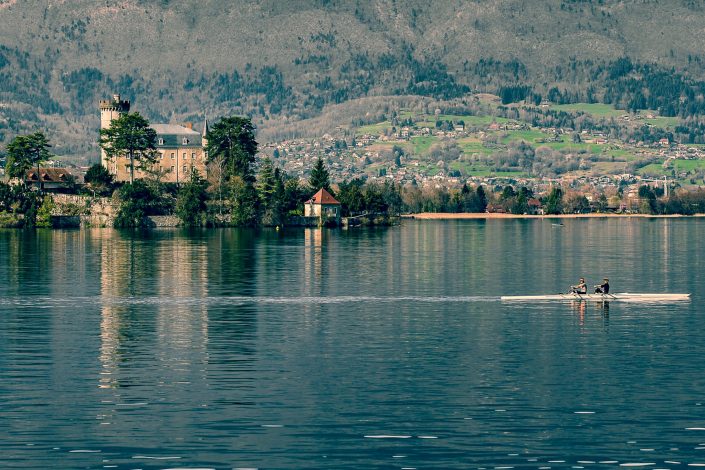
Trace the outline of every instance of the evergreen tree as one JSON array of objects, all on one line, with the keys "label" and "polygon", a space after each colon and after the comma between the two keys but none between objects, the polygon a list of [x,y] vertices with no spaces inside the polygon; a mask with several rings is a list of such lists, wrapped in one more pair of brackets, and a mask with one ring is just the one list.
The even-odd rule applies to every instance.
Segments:
[{"label": "evergreen tree", "polygon": [[486,194],[482,186],[480,186],[482,185],[478,186],[476,190],[476,194],[478,202],[477,211],[481,213],[485,212],[487,207],[487,203],[488,203]]},{"label": "evergreen tree", "polygon": [[246,180],[240,176],[232,176],[229,182],[232,223],[237,226],[256,226],[258,223],[258,218],[259,206],[257,193],[252,182]]},{"label": "evergreen tree", "polygon": [[254,177],[252,168],[258,148],[254,133],[255,128],[249,118],[234,116],[223,118],[210,128],[206,137],[208,142],[207,149],[209,162],[222,156],[224,160],[228,178],[239,177],[246,182],[253,183]]},{"label": "evergreen tree", "polygon": [[89,168],[84,177],[84,181],[91,190],[98,194],[103,195],[109,194],[112,189],[113,181],[113,175],[103,166],[99,163],[96,163]]},{"label": "evergreen tree", "polygon": [[289,178],[284,181],[283,213],[291,215],[303,215],[303,202],[306,197],[308,192],[306,188],[302,186],[296,178]]},{"label": "evergreen tree", "polygon": [[552,214],[554,215],[563,213],[563,190],[558,187],[553,187],[546,200],[545,205],[545,210],[546,214]]},{"label": "evergreen tree", "polygon": [[271,226],[280,225],[284,222],[283,207],[284,209],[284,184],[279,170],[274,168],[271,159],[265,158],[258,177],[257,190],[261,211],[261,218],[263,225]]},{"label": "evergreen tree", "polygon": [[138,113],[125,113],[112,121],[109,128],[101,129],[99,142],[101,147],[105,152],[109,160],[119,157],[128,157],[130,162],[130,183],[134,183],[134,174],[135,166],[142,168],[151,166],[156,160],[156,131],[149,126],[149,122]]},{"label": "evergreen tree", "polygon": [[24,183],[26,173],[32,166],[36,165],[37,175],[37,184],[38,188],[42,188],[41,178],[39,172],[39,164],[48,160],[53,156],[48,150],[51,146],[47,138],[41,131],[32,134],[16,137],[7,145],[7,152],[6,169],[8,176],[21,178]]},{"label": "evergreen tree", "polygon": [[329,192],[329,193],[333,194],[330,188],[330,182],[329,173],[324,164],[323,160],[319,157],[314,166],[311,172],[309,180],[309,185],[312,191],[315,192],[322,188]]},{"label": "evergreen tree", "polygon": [[201,226],[205,225],[205,213],[207,209],[207,202],[208,196],[207,189],[207,181],[201,177],[197,170],[194,168],[191,173],[189,181],[180,188],[177,195],[175,209],[175,213],[185,226]]}]

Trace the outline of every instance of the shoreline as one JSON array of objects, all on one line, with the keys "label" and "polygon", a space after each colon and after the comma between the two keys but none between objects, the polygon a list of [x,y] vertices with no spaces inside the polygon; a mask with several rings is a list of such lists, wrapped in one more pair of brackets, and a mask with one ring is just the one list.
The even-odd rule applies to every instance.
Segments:
[{"label": "shoreline", "polygon": [[705,217],[705,214],[684,215],[680,214],[659,215],[643,214],[627,214],[605,213],[571,214],[545,215],[511,214],[503,213],[422,213],[402,215],[401,219],[432,220],[462,220],[485,219],[567,219],[590,218],[652,218],[656,219],[665,218],[690,218]]}]

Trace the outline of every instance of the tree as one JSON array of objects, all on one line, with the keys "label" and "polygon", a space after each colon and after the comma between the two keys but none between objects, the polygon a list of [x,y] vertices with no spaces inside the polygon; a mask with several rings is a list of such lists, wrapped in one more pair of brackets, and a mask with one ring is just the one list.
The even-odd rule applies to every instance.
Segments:
[{"label": "tree", "polygon": [[483,213],[486,211],[488,200],[487,202],[487,197],[485,192],[482,186],[480,185],[476,188],[476,192],[478,203],[477,211]]},{"label": "tree", "polygon": [[284,183],[284,204],[283,213],[291,215],[303,215],[304,212],[303,207],[303,202],[307,195],[307,190],[300,184],[298,178],[287,178]]},{"label": "tree", "polygon": [[262,212],[262,221],[263,225],[273,226],[279,225],[283,222],[284,192],[284,184],[279,169],[275,169],[270,158],[265,158],[258,177],[257,191]]},{"label": "tree", "polygon": [[120,157],[129,157],[130,183],[134,183],[134,171],[136,162],[142,167],[149,166],[156,161],[156,131],[149,126],[149,122],[137,112],[123,114],[112,121],[109,128],[101,129],[99,142],[101,147],[105,152],[108,159],[114,159]]},{"label": "tree", "polygon": [[339,184],[339,190],[336,196],[342,207],[342,212],[344,216],[349,216],[358,214],[364,211],[365,203],[364,195],[362,190],[364,183],[361,179],[357,178],[349,182],[345,181]]},{"label": "tree", "polygon": [[105,167],[98,163],[96,163],[89,168],[84,177],[84,181],[91,190],[100,195],[107,195],[112,188],[113,182],[113,176]]},{"label": "tree", "polygon": [[145,225],[145,216],[150,215],[153,211],[155,202],[159,200],[159,194],[156,194],[153,187],[149,186],[144,180],[138,180],[132,183],[126,184],[119,188],[114,196],[119,203],[119,207],[114,222],[115,227],[139,227]]},{"label": "tree", "polygon": [[319,157],[314,165],[309,178],[309,185],[312,191],[317,191],[322,188],[332,194],[330,187],[330,182],[329,173],[324,164],[323,160]]},{"label": "tree", "polygon": [[218,193],[219,207],[219,213],[222,217],[223,207],[223,192],[225,176],[225,158],[221,155],[211,160],[207,166],[207,174],[210,185],[210,190]]},{"label": "tree", "polygon": [[255,156],[258,150],[258,144],[255,139],[254,132],[255,128],[249,118],[234,116],[222,118],[210,128],[206,136],[208,142],[207,149],[209,162],[223,157],[228,178],[239,177],[246,182],[254,182],[252,167],[255,161]]},{"label": "tree", "polygon": [[47,138],[40,130],[32,134],[16,137],[7,145],[7,157],[6,164],[7,172],[10,177],[16,177],[21,178],[24,182],[26,173],[32,166],[36,165],[37,173],[37,187],[42,188],[41,178],[39,171],[39,167],[40,163],[48,160],[53,156],[48,150],[51,146]]},{"label": "tree", "polygon": [[546,199],[545,206],[545,210],[546,214],[552,214],[554,215],[563,213],[563,190],[558,187],[554,187]]},{"label": "tree", "polygon": [[257,193],[252,183],[244,179],[240,176],[232,176],[229,182],[232,223],[237,226],[256,226],[258,222],[257,216],[259,207]]},{"label": "tree", "polygon": [[203,179],[195,168],[193,168],[188,182],[179,189],[177,196],[175,208],[175,213],[185,226],[201,226],[205,225],[204,215],[207,209],[207,201],[208,197],[207,190],[207,182]]}]

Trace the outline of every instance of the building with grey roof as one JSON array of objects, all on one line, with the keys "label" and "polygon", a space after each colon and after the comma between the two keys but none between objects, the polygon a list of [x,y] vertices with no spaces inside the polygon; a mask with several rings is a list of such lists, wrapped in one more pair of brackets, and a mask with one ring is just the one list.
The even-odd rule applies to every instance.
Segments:
[{"label": "building with grey roof", "polygon": [[[158,178],[163,182],[181,183],[189,180],[193,171],[197,171],[202,177],[206,178],[206,153],[208,124],[206,119],[200,132],[194,130],[191,123],[181,124],[150,124],[157,134],[156,148],[158,153],[156,162],[149,168],[135,168],[135,176],[139,179],[151,174]],[[101,122],[101,128],[107,128],[113,120],[130,110],[130,101],[120,99],[120,95],[114,95],[112,100],[100,100]],[[130,162],[128,157],[119,157],[110,161],[102,151],[101,162],[113,175],[116,181],[129,181],[130,175]]]}]

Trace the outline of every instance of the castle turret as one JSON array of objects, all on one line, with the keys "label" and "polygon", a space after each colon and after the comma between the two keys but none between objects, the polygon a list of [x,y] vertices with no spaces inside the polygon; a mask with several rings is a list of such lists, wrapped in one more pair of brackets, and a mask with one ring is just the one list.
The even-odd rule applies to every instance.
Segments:
[{"label": "castle turret", "polygon": [[207,117],[204,118],[204,123],[202,132],[201,137],[202,137],[201,142],[202,147],[204,152],[204,156],[207,161],[207,153],[206,149],[208,145],[208,142],[207,135],[209,131],[209,127]]},{"label": "castle turret", "polygon": [[[101,120],[100,127],[102,130],[110,127],[112,120],[118,118],[123,114],[129,112],[130,106],[129,100],[121,100],[120,94],[114,94],[112,100],[100,100],[99,104]],[[101,148],[101,164],[107,168],[108,164],[105,153]]]},{"label": "castle turret", "polygon": [[204,122],[202,134],[202,138],[203,146],[206,147],[207,145],[207,135],[209,131],[209,127],[207,117],[204,120]]}]

